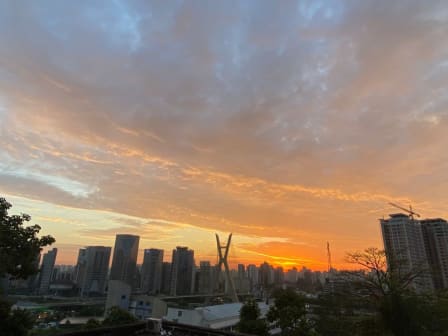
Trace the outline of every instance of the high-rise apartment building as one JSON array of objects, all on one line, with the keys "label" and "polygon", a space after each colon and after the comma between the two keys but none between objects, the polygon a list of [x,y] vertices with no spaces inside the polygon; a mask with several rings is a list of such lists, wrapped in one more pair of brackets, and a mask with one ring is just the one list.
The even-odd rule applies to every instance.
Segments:
[{"label": "high-rise apartment building", "polygon": [[277,267],[274,272],[274,282],[276,285],[280,285],[284,283],[284,272],[282,267]]},{"label": "high-rise apartment building", "polygon": [[162,267],[162,275],[161,288],[161,292],[164,294],[168,294],[170,293],[171,275],[171,263],[169,262],[163,262]]},{"label": "high-rise apartment building", "polygon": [[233,279],[235,289],[236,289],[237,293],[247,293],[251,291],[252,285],[251,287],[251,282],[248,276],[248,273],[244,264],[238,264],[237,267],[237,271]]},{"label": "high-rise apartment building", "polygon": [[389,219],[380,219],[381,226],[384,245],[387,257],[388,266],[390,270],[403,274],[418,271],[424,270],[421,276],[415,278],[411,285],[417,292],[428,292],[432,291],[434,287],[431,275],[429,271],[429,265],[424,240],[422,228],[420,221],[416,220],[404,214],[399,213],[390,215]]},{"label": "high-rise apartment building", "polygon": [[243,264],[238,264],[238,278],[243,279],[241,278],[246,278],[246,272],[245,265]]},{"label": "high-rise apartment building", "polygon": [[438,218],[434,219],[426,219],[420,221],[422,229],[426,252],[430,269],[432,273],[434,285],[435,289],[444,289],[448,288],[448,224],[446,220]]},{"label": "high-rise apartment building", "polygon": [[250,284],[251,290],[259,284],[259,277],[258,270],[257,266],[253,264],[249,264],[247,267],[247,272],[250,283]]},{"label": "high-rise apartment building", "polygon": [[171,272],[170,295],[186,295],[191,294],[194,288],[194,251],[187,248],[189,247],[178,247],[173,251],[172,258]]},{"label": "high-rise apartment building", "polygon": [[105,290],[111,251],[111,247],[99,246],[90,246],[79,250],[79,251],[75,274],[75,280],[81,296],[102,295]]},{"label": "high-rise apartment building", "polygon": [[74,281],[77,286],[78,289],[80,289],[80,286],[84,278],[85,273],[86,269],[86,248],[82,248],[78,250],[78,255],[77,262],[75,268]]},{"label": "high-rise apartment building", "polygon": [[198,293],[203,294],[209,294],[213,293],[213,289],[214,281],[213,277],[214,273],[214,270],[211,265],[209,261],[200,261],[200,263],[198,275],[197,280],[198,278],[197,289]]},{"label": "high-rise apartment building", "polygon": [[136,264],[138,252],[139,240],[140,236],[125,234],[117,234],[114,247],[113,257],[110,275],[110,280],[117,280],[122,281],[133,287],[134,278],[136,270]]},{"label": "high-rise apartment building", "polygon": [[293,269],[288,270],[286,274],[285,279],[288,283],[295,284],[297,283],[298,276],[298,272],[296,267],[291,268]]},{"label": "high-rise apartment building", "polygon": [[145,292],[149,294],[157,294],[161,292],[162,276],[162,271],[163,259],[164,251],[159,249],[145,249],[141,273],[141,284],[140,288]]},{"label": "high-rise apartment building", "polygon": [[47,294],[49,290],[52,277],[54,269],[55,262],[57,254],[57,248],[53,248],[53,249],[49,251],[43,255],[41,267],[39,277],[39,294]]},{"label": "high-rise apartment building", "polygon": [[266,262],[262,263],[264,264],[261,264],[258,270],[259,278],[259,284],[264,288],[268,287],[274,283],[274,268]]},{"label": "high-rise apartment building", "polygon": [[[27,279],[27,285],[29,293],[35,293],[38,291],[39,285],[39,279],[40,273],[36,273],[38,274],[34,274]],[[33,262],[33,265],[38,269],[40,264],[41,258],[41,254],[39,253],[36,257]]]}]

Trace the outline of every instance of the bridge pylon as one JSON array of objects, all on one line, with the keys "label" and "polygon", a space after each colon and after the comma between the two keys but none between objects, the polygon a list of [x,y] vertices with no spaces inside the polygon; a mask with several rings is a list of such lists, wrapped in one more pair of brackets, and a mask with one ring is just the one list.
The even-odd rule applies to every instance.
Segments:
[{"label": "bridge pylon", "polygon": [[[225,275],[228,285],[230,288],[230,294],[233,302],[239,302],[238,295],[237,295],[234,283],[230,273],[228,262],[228,255],[231,243],[232,233],[230,233],[228,237],[226,245],[221,245],[220,240],[218,234],[215,234],[216,237],[218,257],[219,258],[218,267],[218,272],[221,273],[221,269],[224,264]],[[224,254],[222,253],[224,249]]]}]

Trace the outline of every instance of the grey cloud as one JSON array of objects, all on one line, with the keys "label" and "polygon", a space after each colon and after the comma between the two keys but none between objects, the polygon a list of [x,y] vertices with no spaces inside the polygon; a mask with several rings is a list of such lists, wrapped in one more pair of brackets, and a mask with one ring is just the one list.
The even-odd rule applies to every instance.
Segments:
[{"label": "grey cloud", "polygon": [[47,184],[46,183],[37,181],[33,179],[22,177],[18,177],[11,175],[5,175],[0,173],[0,191],[5,194],[16,195],[32,199],[36,199],[40,198],[54,200],[61,204],[76,206],[80,206],[85,208],[89,208],[89,202],[82,198],[78,198],[67,192],[65,192],[58,188]]}]

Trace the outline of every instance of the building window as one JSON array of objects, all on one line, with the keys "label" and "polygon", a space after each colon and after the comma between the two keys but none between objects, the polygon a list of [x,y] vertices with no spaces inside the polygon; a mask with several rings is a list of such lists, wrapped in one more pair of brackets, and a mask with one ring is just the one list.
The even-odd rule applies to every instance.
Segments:
[{"label": "building window", "polygon": [[181,317],[182,315],[182,311],[178,311],[178,317]]}]

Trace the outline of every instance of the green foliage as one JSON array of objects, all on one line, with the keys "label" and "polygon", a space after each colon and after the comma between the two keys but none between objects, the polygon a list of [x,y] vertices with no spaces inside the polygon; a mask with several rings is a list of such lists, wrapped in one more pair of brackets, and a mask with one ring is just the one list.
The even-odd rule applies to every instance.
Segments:
[{"label": "green foliage", "polygon": [[432,331],[434,334],[442,336],[448,336],[448,292],[442,292],[444,293],[439,293],[439,295],[431,306],[427,313],[431,318],[428,329]]},{"label": "green foliage", "polygon": [[409,285],[425,271],[421,268],[404,271],[398,262],[391,269],[387,267],[386,256],[385,252],[376,248],[368,248],[361,252],[350,253],[347,257],[348,261],[361,267],[363,271],[344,272],[342,278],[336,279],[339,284],[345,280],[344,289],[339,288],[337,293],[321,297],[314,312],[316,316],[316,329],[322,335],[347,335],[346,330],[351,330],[350,335],[378,335],[413,336],[442,335],[448,328],[448,301],[442,296],[424,296],[415,294]]},{"label": "green foliage", "polygon": [[89,306],[81,307],[78,312],[79,316],[87,316],[85,317],[94,316],[102,316],[104,313],[104,305],[98,306],[94,305],[96,306]]},{"label": "green foliage", "polygon": [[348,261],[364,268],[367,272],[352,272],[351,274],[355,281],[358,288],[370,294],[367,298],[375,304],[377,313],[379,314],[379,320],[384,330],[389,332],[397,336],[414,336],[425,335],[428,328],[427,322],[432,319],[428,313],[431,309],[433,303],[429,297],[420,296],[412,291],[410,284],[423,273],[425,272],[425,268],[417,268],[409,270],[403,270],[398,260],[395,260],[393,264],[387,267],[386,254],[384,250],[380,250],[376,248],[369,248],[361,252],[348,254]]},{"label": "green foliage", "polygon": [[107,312],[106,317],[103,322],[102,324],[105,326],[114,326],[119,325],[130,324],[136,322],[137,320],[134,316],[127,311],[115,306],[110,308]]},{"label": "green foliage", "polygon": [[380,305],[380,311],[385,328],[397,336],[406,336],[404,335],[415,336],[422,335],[424,315],[420,315],[425,312],[421,309],[425,303],[416,296],[405,296],[395,292],[393,292],[385,295]]},{"label": "green foliage", "polygon": [[[4,198],[0,198],[0,277],[7,276],[24,279],[38,272],[37,258],[43,247],[52,244],[55,240],[52,236],[36,237],[41,228],[37,225],[31,225],[24,228],[24,224],[30,221],[31,217],[27,214],[17,215],[8,215],[8,211],[12,206]],[[5,336],[16,336],[27,335],[29,330],[33,327],[34,321],[31,315],[27,312],[23,310],[17,310],[11,311],[11,305],[0,297],[0,318],[1,334]]]},{"label": "green foliage", "polygon": [[391,331],[394,335],[399,336],[410,335],[408,336],[439,335],[448,335],[448,299],[444,294],[437,296],[424,296],[412,294],[399,295],[394,293],[385,296],[380,307],[382,320],[386,329]]},{"label": "green foliage", "polygon": [[298,294],[293,289],[281,289],[275,291],[273,295],[275,302],[268,312],[267,317],[268,321],[273,323],[277,327],[281,328],[282,332],[282,335],[314,335],[313,327],[310,324],[305,315],[306,313],[305,301],[304,297]]},{"label": "green foliage", "polygon": [[1,325],[0,334],[3,336],[24,336],[28,335],[28,331],[33,327],[34,321],[32,317],[27,311],[23,310],[15,310],[11,311],[11,304],[8,302],[0,300],[0,327]]},{"label": "green foliage", "polygon": [[55,242],[54,238],[50,236],[36,237],[41,228],[39,225],[32,225],[25,227],[23,225],[31,220],[30,216],[26,214],[16,215],[8,215],[8,211],[11,207],[11,204],[7,202],[4,198],[0,198],[0,277],[8,274],[13,277],[24,279],[38,272],[38,266],[36,262],[37,258],[43,247],[50,245]]},{"label": "green foliage", "polygon": [[382,336],[386,335],[383,330],[380,322],[375,314],[366,314],[358,313],[366,310],[369,311],[370,307],[369,303],[362,299],[346,294],[334,293],[320,296],[318,300],[314,303],[315,307],[313,313],[315,316],[315,321],[316,331],[323,336],[329,335],[334,336],[343,336],[347,335],[347,330],[350,330],[350,335],[355,336]]},{"label": "green foliage", "polygon": [[268,327],[266,321],[260,318],[260,311],[257,303],[253,300],[248,300],[242,307],[240,311],[240,320],[237,325],[237,329],[239,332],[261,336],[268,336]]},{"label": "green foliage", "polygon": [[269,335],[268,332],[268,327],[266,321],[259,319],[257,320],[251,320],[239,322],[237,326],[237,330],[242,333],[250,334],[260,336],[265,336]]},{"label": "green foliage", "polygon": [[260,316],[260,311],[258,305],[255,300],[249,300],[245,302],[240,311],[240,320],[257,320]]},{"label": "green foliage", "polygon": [[45,329],[33,329],[29,332],[28,336],[51,336],[60,335],[62,331],[61,329],[56,327],[51,327],[53,328]]},{"label": "green foliage", "polygon": [[93,319],[93,318],[87,321],[84,327],[84,329],[88,329],[87,330],[98,328],[101,327],[101,323],[97,319]]}]

